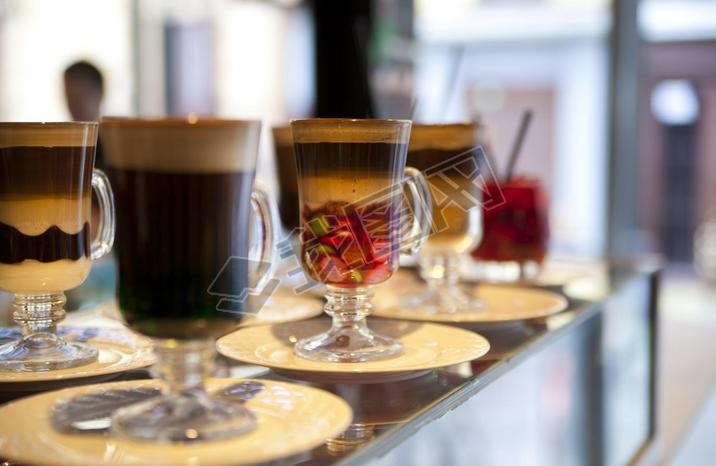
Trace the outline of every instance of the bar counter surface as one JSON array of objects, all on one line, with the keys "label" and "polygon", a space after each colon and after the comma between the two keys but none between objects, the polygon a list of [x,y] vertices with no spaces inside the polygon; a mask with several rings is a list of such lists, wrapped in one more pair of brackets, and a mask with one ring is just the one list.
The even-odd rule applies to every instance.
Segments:
[{"label": "bar counter surface", "polygon": [[[309,384],[342,396],[354,410],[353,425],[339,438],[329,440],[324,446],[279,463],[289,465],[357,465],[361,464],[406,465],[622,465],[635,463],[652,445],[656,431],[655,392],[657,311],[656,302],[659,268],[653,261],[615,261],[594,264],[593,273],[570,281],[563,286],[548,288],[563,294],[570,303],[566,310],[545,319],[506,325],[468,327],[489,338],[492,348],[486,356],[475,361],[435,371],[414,379],[378,384]],[[305,383],[263,371],[262,377],[300,383]]]},{"label": "bar counter surface", "polygon": [[256,366],[240,365],[220,356],[217,375],[262,378],[311,385],[335,393],[349,403],[354,412],[352,426],[338,438],[328,440],[323,446],[271,464],[286,465],[356,465],[360,464],[411,465],[622,465],[635,463],[652,447],[656,431],[655,403],[658,266],[651,261],[594,263],[593,272],[549,289],[563,294],[570,301],[567,310],[544,319],[516,323],[460,327],[477,331],[491,341],[491,350],[485,357],[406,380],[371,384],[319,384],[290,379]]}]

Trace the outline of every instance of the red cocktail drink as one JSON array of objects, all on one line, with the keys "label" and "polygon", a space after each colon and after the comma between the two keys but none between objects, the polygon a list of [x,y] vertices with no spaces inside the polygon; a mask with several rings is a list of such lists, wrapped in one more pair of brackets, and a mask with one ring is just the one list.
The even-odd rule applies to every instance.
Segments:
[{"label": "red cocktail drink", "polygon": [[[540,266],[546,255],[549,235],[547,197],[538,179],[523,177],[518,177],[508,182],[500,185],[503,193],[505,202],[483,212],[483,238],[481,243],[472,253],[473,257],[482,262],[509,262],[516,263],[522,267],[529,264]],[[488,192],[497,188],[493,185],[487,185]]]}]

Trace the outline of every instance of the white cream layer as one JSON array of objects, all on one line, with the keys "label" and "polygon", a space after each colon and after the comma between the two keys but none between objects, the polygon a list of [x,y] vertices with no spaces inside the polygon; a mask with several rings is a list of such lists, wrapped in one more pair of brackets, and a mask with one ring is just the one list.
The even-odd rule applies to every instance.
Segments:
[{"label": "white cream layer", "polygon": [[76,260],[64,259],[46,263],[30,259],[17,264],[0,264],[0,289],[12,293],[26,293],[57,292],[75,288],[84,282],[90,270],[91,262],[86,256]]},{"label": "white cream layer", "polygon": [[215,173],[252,171],[255,169],[260,133],[260,121],[198,121],[194,123],[172,120],[151,120],[105,119],[102,123],[100,132],[105,156],[108,164],[114,168],[133,170],[144,170],[174,173]]}]

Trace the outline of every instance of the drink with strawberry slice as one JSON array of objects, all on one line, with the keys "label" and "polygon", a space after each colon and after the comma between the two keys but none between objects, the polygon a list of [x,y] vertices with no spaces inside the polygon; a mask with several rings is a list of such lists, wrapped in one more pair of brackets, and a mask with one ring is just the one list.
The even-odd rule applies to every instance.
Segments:
[{"label": "drink with strawberry slice", "polygon": [[[386,226],[395,221],[398,208],[391,205],[381,205],[371,204],[359,209],[346,202],[329,202],[316,209],[311,209],[305,205],[303,209],[302,256],[306,270],[313,279],[324,284],[352,288],[382,283],[390,277],[397,267],[399,254],[397,233]],[[369,213],[370,222],[360,213]]]},{"label": "drink with strawberry slice", "polygon": [[[372,286],[385,282],[396,271],[400,251],[416,251],[430,231],[430,201],[427,183],[417,170],[405,166],[411,122],[402,120],[313,119],[292,121],[292,130],[298,174],[298,187],[301,209],[301,262],[305,272],[316,281],[326,285],[326,313],[332,317],[332,326],[327,332],[297,341],[294,350],[300,357],[327,362],[357,362],[378,360],[396,356],[403,351],[399,340],[374,333],[367,326],[366,318],[371,312]],[[409,218],[412,227],[402,229],[400,224],[404,185],[408,185],[415,213]]]}]

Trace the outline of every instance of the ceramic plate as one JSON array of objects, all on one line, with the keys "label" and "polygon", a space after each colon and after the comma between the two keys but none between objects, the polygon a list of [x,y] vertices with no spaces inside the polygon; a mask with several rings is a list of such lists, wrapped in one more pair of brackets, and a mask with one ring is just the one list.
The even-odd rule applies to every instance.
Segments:
[{"label": "ceramic plate", "polygon": [[422,312],[419,307],[412,306],[400,307],[399,302],[404,293],[398,289],[387,287],[383,287],[376,293],[374,315],[386,318],[458,323],[500,323],[542,318],[562,311],[567,308],[568,302],[563,296],[549,291],[520,287],[496,285],[480,285],[471,287],[475,296],[484,302],[484,308],[456,313],[436,313]]},{"label": "ceramic plate", "polygon": [[[119,439],[100,433],[67,434],[56,431],[51,425],[51,410],[57,401],[92,392],[143,387],[148,388],[161,386],[159,381],[142,381],[130,381],[78,387],[33,396],[5,405],[0,410],[0,457],[25,464],[41,464],[89,466],[104,465],[200,465],[205,466],[240,465],[266,462],[293,455],[323,444],[327,439],[337,436],[347,428],[352,418],[350,407],[338,397],[322,390],[285,383],[255,380],[249,382],[263,386],[261,390],[244,403],[257,417],[257,427],[245,435],[230,439],[203,443],[163,445],[149,442],[135,442]],[[208,384],[209,391],[218,391],[246,381],[234,379],[211,379]]]},{"label": "ceramic plate", "polygon": [[306,295],[296,296],[285,295],[277,293],[270,298],[257,314],[247,314],[247,318],[242,322],[241,326],[248,326],[279,323],[303,320],[318,316],[323,313],[323,300],[315,297]]},{"label": "ceramic plate", "polygon": [[[83,382],[105,380],[122,372],[149,366],[155,362],[150,341],[123,328],[60,327],[60,334],[65,338],[72,341],[79,341],[96,347],[99,351],[98,361],[83,366],[44,372],[10,372],[0,371],[0,391],[38,391],[61,387],[78,382],[81,378]],[[0,336],[4,342],[20,337],[20,330],[16,328],[0,328]]]},{"label": "ceramic plate", "polygon": [[[240,326],[250,326],[302,320],[318,316],[323,313],[323,300],[306,294],[298,296],[292,295],[282,291],[274,294],[264,305],[257,314],[246,314]],[[96,322],[97,326],[110,327],[124,326],[121,322],[122,317],[115,299],[92,308],[68,313],[66,322],[74,325],[85,326],[80,322]]]},{"label": "ceramic plate", "polygon": [[476,359],[486,354],[490,347],[488,341],[479,334],[462,329],[437,324],[369,319],[369,326],[378,333],[400,339],[404,346],[404,351],[400,356],[386,360],[356,363],[327,363],[304,359],[294,354],[293,345],[297,340],[326,331],[331,324],[327,319],[316,319],[307,321],[243,328],[220,339],[217,344],[219,352],[227,357],[251,364],[269,367],[300,378],[325,381],[382,382],[404,378],[424,373],[429,370]]}]

